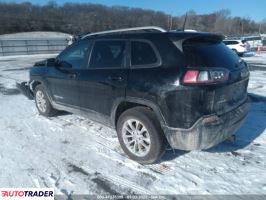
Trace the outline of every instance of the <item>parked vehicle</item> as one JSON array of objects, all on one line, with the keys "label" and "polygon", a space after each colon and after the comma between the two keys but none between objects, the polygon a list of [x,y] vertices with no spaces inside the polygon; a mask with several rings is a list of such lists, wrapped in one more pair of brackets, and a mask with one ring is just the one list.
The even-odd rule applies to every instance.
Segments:
[{"label": "parked vehicle", "polygon": [[259,34],[258,36],[250,36],[242,37],[242,40],[244,40],[250,45],[250,49],[253,51],[256,51],[259,46],[260,48],[263,44],[262,43],[262,38]]},{"label": "parked vehicle", "polygon": [[63,110],[83,115],[93,120],[115,128],[122,148],[130,158],[144,164],[155,163],[164,152],[168,143],[172,148],[186,150],[207,149],[216,145],[231,136],[242,124],[248,112],[247,95],[247,89],[249,78],[249,73],[246,63],[223,44],[223,36],[211,33],[189,32],[167,32],[160,28],[154,27],[141,27],[88,34],[70,46],[56,57],[37,63],[30,71],[30,82],[17,85],[30,99],[35,99],[36,106],[40,114],[46,116],[53,116],[57,110]]},{"label": "parked vehicle", "polygon": [[250,47],[250,45],[244,40],[224,40],[223,43],[225,44],[237,54],[237,55],[242,56],[243,56],[243,54],[249,51]]}]

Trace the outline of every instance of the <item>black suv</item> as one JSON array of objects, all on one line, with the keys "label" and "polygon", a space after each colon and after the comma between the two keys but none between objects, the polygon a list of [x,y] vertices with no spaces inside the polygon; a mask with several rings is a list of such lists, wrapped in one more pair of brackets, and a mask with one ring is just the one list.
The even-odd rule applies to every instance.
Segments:
[{"label": "black suv", "polygon": [[120,145],[130,158],[144,164],[152,163],[159,159],[164,152],[168,143],[172,148],[184,150],[207,149],[223,141],[229,137],[240,127],[248,112],[247,97],[247,89],[249,77],[249,72],[246,63],[240,59],[227,47],[222,42],[224,36],[208,33],[175,31],[171,32],[148,30],[144,28],[133,31],[111,31],[87,35],[67,48],[56,57],[36,64],[30,71],[30,81],[17,86],[30,98],[34,98],[40,115],[49,116],[55,114],[56,110],[63,110],[82,115],[94,120],[116,128]]}]

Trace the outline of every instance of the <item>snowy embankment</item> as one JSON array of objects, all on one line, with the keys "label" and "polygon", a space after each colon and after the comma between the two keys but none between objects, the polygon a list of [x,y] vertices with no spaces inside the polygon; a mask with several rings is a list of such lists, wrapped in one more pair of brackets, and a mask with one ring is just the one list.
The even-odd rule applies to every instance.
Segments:
[{"label": "snowy embankment", "polygon": [[130,193],[141,194],[266,194],[266,77],[266,56],[245,58],[249,63],[257,62],[264,67],[251,69],[249,92],[253,94],[251,101],[251,108],[246,122],[238,132],[235,144],[226,142],[206,151],[200,151],[186,152],[169,150],[158,164],[144,166],[128,159],[121,150],[114,130],[76,115],[63,113],[53,118],[46,118],[39,115],[35,107],[34,102],[27,99],[15,88],[15,82],[28,80],[28,71],[34,62],[54,55],[38,55],[32,56],[0,57],[0,137],[1,141],[0,150],[0,187],[54,187],[56,194],[126,194]]},{"label": "snowy embankment", "polygon": [[40,31],[36,31],[34,32],[25,32],[9,34],[0,35],[0,39],[4,40],[13,39],[41,39],[45,38],[47,39],[52,38],[54,39],[65,38],[65,39],[70,37],[70,34],[58,32],[48,32]]}]

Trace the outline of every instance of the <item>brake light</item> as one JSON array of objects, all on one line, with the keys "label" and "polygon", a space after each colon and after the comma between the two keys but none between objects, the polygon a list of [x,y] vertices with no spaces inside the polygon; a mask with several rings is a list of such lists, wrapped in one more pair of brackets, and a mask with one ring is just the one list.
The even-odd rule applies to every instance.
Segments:
[{"label": "brake light", "polygon": [[245,48],[247,46],[244,44],[240,44],[240,46]]},{"label": "brake light", "polygon": [[183,83],[188,84],[199,84],[212,83],[212,84],[228,81],[229,71],[225,69],[219,69],[215,68],[217,69],[213,69],[195,70],[190,70],[186,71],[186,72],[183,79]]},{"label": "brake light", "polygon": [[199,71],[195,70],[190,70],[188,71],[187,71],[184,77],[184,82],[189,83],[193,83],[197,81],[197,76],[198,78]]}]

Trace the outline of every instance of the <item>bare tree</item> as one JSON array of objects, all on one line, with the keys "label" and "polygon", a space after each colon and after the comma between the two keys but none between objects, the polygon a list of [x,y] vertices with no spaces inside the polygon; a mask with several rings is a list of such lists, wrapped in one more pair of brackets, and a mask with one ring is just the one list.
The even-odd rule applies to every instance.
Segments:
[{"label": "bare tree", "polygon": [[[178,16],[171,16],[165,13],[151,10],[146,10],[138,8],[133,8],[118,6],[109,7],[99,4],[81,3],[67,3],[63,5],[57,5],[55,1],[51,1],[44,5],[34,5],[30,3],[20,3],[22,4],[0,2],[0,34],[27,31],[59,31],[73,34],[77,34],[104,30],[117,28],[139,26],[144,26],[153,25],[162,27],[166,29],[181,29],[184,21],[184,15]],[[208,14],[200,15],[191,9],[188,13],[188,17],[186,25],[186,29],[195,29],[199,31],[219,32],[228,35],[237,35],[261,33],[266,32],[266,19],[260,23],[256,23],[252,20],[248,18],[238,17],[231,17],[230,10],[222,10]]]}]

